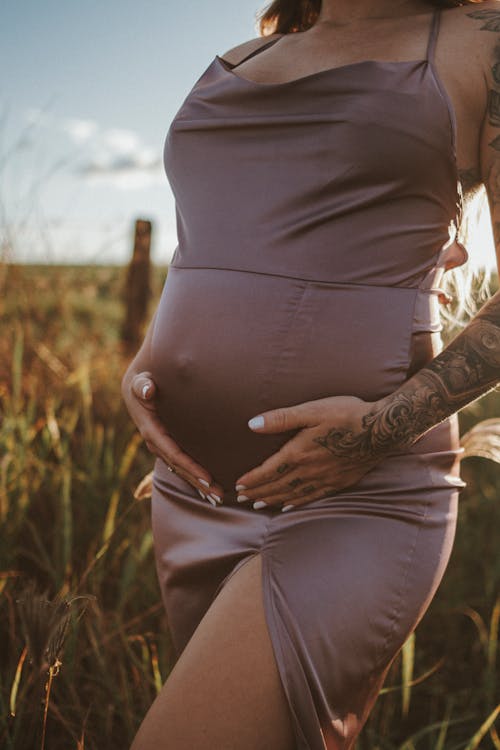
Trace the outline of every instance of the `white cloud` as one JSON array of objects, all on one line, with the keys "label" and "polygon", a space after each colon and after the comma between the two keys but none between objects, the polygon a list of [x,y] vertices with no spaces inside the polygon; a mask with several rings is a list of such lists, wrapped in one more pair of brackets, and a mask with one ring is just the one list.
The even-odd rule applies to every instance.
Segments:
[{"label": "white cloud", "polygon": [[74,118],[67,118],[61,122],[60,128],[64,132],[75,142],[79,144],[89,140],[98,130],[98,124],[93,120]]},{"label": "white cloud", "polygon": [[25,119],[29,125],[36,125],[48,127],[52,126],[54,119],[52,115],[48,114],[41,109],[37,107],[30,107],[25,110]]},{"label": "white cloud", "polygon": [[130,129],[116,127],[102,128],[96,120],[90,118],[70,117],[59,118],[45,113],[39,108],[33,107],[25,111],[25,118],[31,123],[64,133],[72,142],[80,147],[79,165],[74,169],[74,173],[79,179],[83,179],[89,184],[107,184],[122,190],[135,190],[166,183],[161,154],[144,143],[139,133]]},{"label": "white cloud", "polygon": [[78,170],[78,174],[84,177],[86,181],[92,184],[101,183],[111,184],[116,187],[123,190],[142,188],[157,184],[164,184],[165,178],[161,156],[155,150],[144,144],[139,134],[129,129],[112,128],[99,130],[96,134],[93,143],[94,147],[88,150],[88,155]]},{"label": "white cloud", "polygon": [[111,184],[117,188],[126,190],[146,187],[156,184],[164,184],[165,178],[161,159],[149,151],[145,150],[136,154],[108,156],[101,154],[97,157],[91,159],[79,169],[79,173],[91,184]]},{"label": "white cloud", "polygon": [[129,130],[114,128],[102,131],[100,135],[100,139],[103,145],[113,152],[124,154],[131,154],[137,151],[141,145],[141,140],[138,134],[133,131]]}]

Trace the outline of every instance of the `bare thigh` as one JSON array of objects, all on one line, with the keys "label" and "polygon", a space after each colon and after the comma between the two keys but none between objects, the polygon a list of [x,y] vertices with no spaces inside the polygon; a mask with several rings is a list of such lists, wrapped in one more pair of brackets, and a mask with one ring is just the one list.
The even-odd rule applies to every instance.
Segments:
[{"label": "bare thigh", "polygon": [[229,579],[206,613],[175,665],[161,691],[150,708],[131,746],[131,750],[192,750],[197,747],[221,750],[296,750],[288,706],[280,679],[264,614],[261,577],[261,555],[257,554],[241,566]]}]

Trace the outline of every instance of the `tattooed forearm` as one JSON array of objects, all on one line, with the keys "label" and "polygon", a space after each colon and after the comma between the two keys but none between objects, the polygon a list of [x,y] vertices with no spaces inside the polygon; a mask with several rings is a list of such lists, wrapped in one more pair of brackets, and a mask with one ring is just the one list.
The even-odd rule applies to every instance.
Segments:
[{"label": "tattooed forearm", "polygon": [[487,191],[489,202],[491,220],[495,245],[500,245],[500,163],[498,159],[495,159],[490,166],[486,179]]},{"label": "tattooed forearm", "polygon": [[[489,124],[493,127],[500,127],[500,93],[493,89],[490,89],[488,96],[488,114]],[[500,150],[500,136],[497,136],[488,144],[493,148],[498,151]]]},{"label": "tattooed forearm", "polygon": [[392,394],[376,403],[371,411],[363,418],[361,430],[333,429],[316,441],[336,455],[356,457],[362,460],[375,459],[406,448],[430,429],[500,383],[500,292],[497,292],[483,307],[467,327],[436,357]]},{"label": "tattooed forearm", "polygon": [[[487,108],[489,124],[495,128],[500,127],[500,93],[494,89],[490,89],[488,95],[488,101]],[[495,50],[495,62],[492,67],[492,75],[496,83],[497,77],[500,77],[500,47],[497,43]],[[488,145],[498,151],[500,150],[500,136],[496,136]]]},{"label": "tattooed forearm", "polygon": [[491,165],[488,172],[487,179],[487,183],[489,191],[493,205],[500,204],[500,163],[496,159]]},{"label": "tattooed forearm", "polygon": [[386,456],[395,450],[403,450],[410,445],[423,433],[446,417],[437,418],[437,414],[442,414],[445,410],[445,403],[441,393],[434,386],[414,380],[412,390],[399,389],[383,402],[379,402],[373,410],[363,417],[361,430],[332,429],[324,436],[315,438],[315,442],[323,446],[336,456],[357,459],[361,461],[369,461]]},{"label": "tattooed forearm", "polygon": [[494,90],[490,90],[489,93],[488,105],[488,109],[489,121],[492,126],[496,127],[500,127],[500,93]]}]

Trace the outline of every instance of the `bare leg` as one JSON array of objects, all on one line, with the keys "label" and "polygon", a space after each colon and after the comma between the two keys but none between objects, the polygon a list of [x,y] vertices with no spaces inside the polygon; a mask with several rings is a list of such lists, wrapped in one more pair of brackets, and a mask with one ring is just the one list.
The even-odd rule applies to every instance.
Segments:
[{"label": "bare leg", "polygon": [[276,664],[263,609],[261,574],[261,554],[256,554],[233,574],[209,608],[171,672],[162,690],[150,708],[131,746],[131,750],[192,750],[197,747],[211,750],[296,750],[288,707]]}]

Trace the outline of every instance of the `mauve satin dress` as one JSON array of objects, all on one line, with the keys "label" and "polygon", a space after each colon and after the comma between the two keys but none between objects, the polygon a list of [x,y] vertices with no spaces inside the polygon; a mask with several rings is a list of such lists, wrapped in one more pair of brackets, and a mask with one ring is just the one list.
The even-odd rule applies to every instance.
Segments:
[{"label": "mauve satin dress", "polygon": [[[217,55],[188,94],[170,125],[164,147],[164,166],[176,200],[178,240],[158,308],[151,348],[151,369],[159,390],[159,413],[172,437],[225,487],[224,505],[213,508],[192,486],[156,459],[153,477],[152,520],[157,572],[175,651],[179,656],[217,593],[232,574],[256,554],[262,555],[263,602],[274,652],[291,713],[297,750],[351,749],[374,702],[393,659],[430,604],[447,566],[454,538],[460,489],[458,425],[456,415],[430,430],[408,450],[385,459],[353,486],[282,514],[281,506],[256,510],[235,500],[234,480],[278,450],[296,431],[271,435],[252,433],[246,421],[262,411],[335,395],[353,395],[370,401],[387,396],[442,349],[438,286],[452,255],[456,265],[467,261],[467,251],[455,239],[462,212],[462,197],[456,167],[456,113],[432,62],[441,13],[433,13],[426,59],[397,62],[369,60],[320,71],[286,83],[256,83],[233,72],[231,64]],[[280,41],[275,38],[251,54]]]}]

